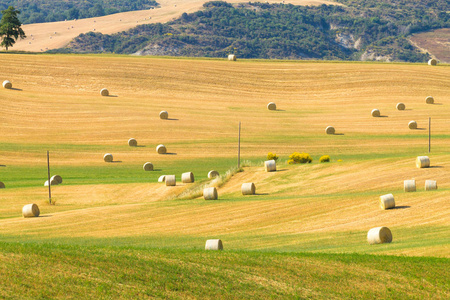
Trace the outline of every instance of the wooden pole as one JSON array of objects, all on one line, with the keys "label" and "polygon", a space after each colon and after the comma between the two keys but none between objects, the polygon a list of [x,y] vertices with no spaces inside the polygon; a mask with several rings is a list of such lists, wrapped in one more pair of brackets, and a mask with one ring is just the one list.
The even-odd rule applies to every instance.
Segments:
[{"label": "wooden pole", "polygon": [[431,150],[431,117],[429,117],[429,140],[428,151],[430,154]]},{"label": "wooden pole", "polygon": [[50,172],[49,155],[49,151],[47,151],[47,159],[48,175],[48,183],[49,197],[49,201],[50,205],[52,203],[51,198],[51,189]]},{"label": "wooden pole", "polygon": [[240,140],[241,126],[241,122],[239,122],[239,127],[238,142],[238,169],[240,169]]}]

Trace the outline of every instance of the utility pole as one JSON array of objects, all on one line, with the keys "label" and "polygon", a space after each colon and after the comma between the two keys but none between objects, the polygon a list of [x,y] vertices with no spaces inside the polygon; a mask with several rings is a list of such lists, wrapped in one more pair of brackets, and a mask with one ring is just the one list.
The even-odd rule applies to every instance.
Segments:
[{"label": "utility pole", "polygon": [[429,154],[431,151],[431,117],[429,117],[429,140],[428,143],[429,141],[428,150]]},{"label": "utility pole", "polygon": [[49,203],[52,204],[51,197],[51,189],[50,172],[49,155],[49,151],[47,151],[47,159],[48,175],[48,182],[49,198]]},{"label": "utility pole", "polygon": [[239,127],[238,142],[238,169],[240,169],[240,140],[241,126],[241,122],[239,122]]}]

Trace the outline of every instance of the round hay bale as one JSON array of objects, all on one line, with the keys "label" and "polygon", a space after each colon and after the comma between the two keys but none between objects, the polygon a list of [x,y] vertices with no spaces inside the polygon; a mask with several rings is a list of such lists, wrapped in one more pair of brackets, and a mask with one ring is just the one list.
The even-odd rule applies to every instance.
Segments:
[{"label": "round hay bale", "polygon": [[435,66],[437,65],[437,60],[435,59],[431,59],[428,61],[428,65]]},{"label": "round hay bale", "polygon": [[385,227],[377,227],[369,230],[367,236],[367,240],[370,245],[377,244],[388,243],[392,242],[392,234],[389,228]]},{"label": "round hay bale", "polygon": [[166,186],[176,186],[176,176],[174,175],[165,175],[165,182]]},{"label": "round hay bale", "polygon": [[415,180],[404,180],[404,191],[407,192],[415,192],[416,190],[416,184]]},{"label": "round hay bale", "polygon": [[380,206],[382,210],[390,209],[395,207],[395,203],[394,196],[391,194],[385,194],[387,195],[380,196]]},{"label": "round hay bale", "polygon": [[371,112],[372,117],[380,117],[381,115],[380,111],[377,109],[373,109]]},{"label": "round hay bale", "polygon": [[166,154],[167,152],[167,150],[165,146],[161,144],[157,146],[156,149],[157,153],[160,154]]},{"label": "round hay bale", "polygon": [[212,240],[207,240],[205,246],[205,250],[223,250],[223,244],[221,240],[219,239],[210,239]]},{"label": "round hay bale", "polygon": [[12,84],[9,80],[5,80],[3,83],[3,87],[6,89],[10,89],[12,88]]},{"label": "round hay bale", "polygon": [[396,105],[396,109],[399,110],[405,110],[406,107],[404,103],[399,103]]},{"label": "round hay bale", "polygon": [[241,191],[243,195],[254,195],[256,190],[255,184],[253,183],[243,183],[241,187]]},{"label": "round hay bale", "polygon": [[5,184],[2,182],[0,182],[0,189],[3,188],[5,188]]},{"label": "round hay bale", "polygon": [[427,96],[429,97],[425,97],[427,98],[425,99],[427,104],[434,104],[434,98],[431,96]]},{"label": "round hay bale", "polygon": [[436,190],[437,188],[437,182],[434,180],[426,180],[425,183],[425,190],[427,191],[432,190]]},{"label": "round hay bale", "polygon": [[59,175],[55,175],[51,177],[51,181],[54,180],[56,180],[57,184],[62,184],[63,180],[61,176]]},{"label": "round hay bale", "polygon": [[106,153],[103,158],[105,162],[112,162],[113,160],[113,155],[109,153]]},{"label": "round hay bale", "polygon": [[417,129],[417,122],[413,120],[414,121],[410,121],[408,124],[409,129]]},{"label": "round hay bale", "polygon": [[214,170],[212,170],[208,172],[208,178],[211,179],[212,179],[219,176],[219,172]]},{"label": "round hay bale", "polygon": [[35,204],[28,204],[23,207],[22,212],[24,218],[34,217],[38,217],[40,213],[40,211],[37,205]]},{"label": "round hay bale", "polygon": [[101,96],[109,96],[109,92],[108,89],[104,88],[100,91]]},{"label": "round hay bale", "polygon": [[271,172],[276,171],[276,161],[274,160],[267,160],[269,161],[265,161],[264,166],[265,164],[265,171],[267,172]]},{"label": "round hay bale", "polygon": [[182,178],[182,183],[193,183],[195,181],[194,176],[195,175],[191,172],[184,172],[186,173],[182,173],[181,180]]},{"label": "round hay bale", "polygon": [[236,55],[232,54],[231,54],[229,55],[228,56],[228,60],[231,61],[236,61]]},{"label": "round hay bale", "polygon": [[210,188],[205,188],[203,191],[203,196],[205,200],[216,200],[218,199],[218,195],[217,190],[215,187],[208,187]]},{"label": "round hay bale", "polygon": [[268,110],[276,110],[276,104],[273,102],[269,102],[267,106]]},{"label": "round hay bale", "polygon": [[136,139],[132,138],[131,137],[128,141],[128,145],[132,147],[136,147],[137,146],[137,142]]},{"label": "round hay bale", "polygon": [[426,168],[430,166],[430,160],[428,156],[418,156],[416,159],[416,167],[419,168]]},{"label": "round hay bale", "polygon": [[160,117],[160,119],[168,119],[168,112],[166,111],[161,111],[159,115]]},{"label": "round hay bale", "polygon": [[154,168],[152,163],[150,162],[146,162],[143,166],[144,171],[153,171]]},{"label": "round hay bale", "polygon": [[335,134],[335,128],[331,126],[327,126],[329,127],[326,127],[326,134]]},{"label": "round hay bale", "polygon": [[165,182],[165,179],[166,175],[162,175],[158,178],[158,182],[162,182],[160,183]]}]

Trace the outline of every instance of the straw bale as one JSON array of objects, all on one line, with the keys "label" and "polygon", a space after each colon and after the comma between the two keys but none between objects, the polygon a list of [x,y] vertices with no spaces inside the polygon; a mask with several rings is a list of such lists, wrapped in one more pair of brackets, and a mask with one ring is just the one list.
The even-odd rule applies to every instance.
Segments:
[{"label": "straw bale", "polygon": [[40,211],[37,205],[33,203],[34,204],[28,204],[23,207],[22,212],[24,218],[34,217],[38,217],[40,213]]},{"label": "straw bale", "polygon": [[112,162],[113,160],[113,155],[109,153],[106,153],[103,158],[105,162]]},{"label": "straw bale", "polygon": [[182,178],[182,183],[193,183],[195,181],[194,176],[195,175],[191,172],[184,172],[186,173],[182,173],[181,180]]},{"label": "straw bale", "polygon": [[399,103],[396,105],[396,109],[399,110],[405,110],[406,107],[404,103]]},{"label": "straw bale", "polygon": [[219,176],[219,172],[214,170],[212,170],[208,172],[208,178],[211,179],[212,179]]},{"label": "straw bale", "polygon": [[407,192],[415,192],[416,190],[416,184],[415,180],[404,180],[404,191]]},{"label": "straw bale", "polygon": [[387,243],[391,243],[392,241],[392,234],[389,228],[385,227],[377,227],[369,230],[367,236],[367,240],[370,245],[377,244]]},{"label": "straw bale", "polygon": [[327,126],[329,127],[326,127],[326,134],[335,134],[335,128],[331,126]]},{"label": "straw bale", "polygon": [[5,80],[3,83],[3,87],[6,89],[10,89],[12,88],[12,84],[9,80]]},{"label": "straw bale", "polygon": [[373,109],[371,112],[372,117],[380,117],[381,115],[380,111],[377,109]]},{"label": "straw bale", "polygon": [[243,183],[241,187],[241,191],[243,195],[254,195],[256,190],[255,184],[253,183]]},{"label": "straw bale", "polygon": [[157,146],[156,149],[157,153],[160,154],[166,154],[167,152],[167,150],[165,146],[161,144]]},{"label": "straw bale", "polygon": [[207,240],[205,246],[205,250],[223,250],[223,244],[221,240],[219,239],[210,239],[212,240]]},{"label": "straw bale", "polygon": [[165,182],[165,179],[166,175],[162,175],[158,178],[158,182]]},{"label": "straw bale", "polygon": [[146,162],[143,166],[144,171],[153,171],[154,168],[152,163],[150,162]]},{"label": "straw bale", "polygon": [[417,129],[417,122],[413,120],[409,122],[408,125],[409,129]]},{"label": "straw bale", "polygon": [[174,175],[165,175],[165,182],[166,186],[176,186],[176,176]]},{"label": "straw bale", "polygon": [[51,178],[51,180],[56,180],[58,184],[61,184],[63,181],[62,177],[59,175],[53,175]]},{"label": "straw bale", "polygon": [[236,55],[232,54],[231,54],[229,55],[228,56],[228,60],[231,61],[236,61]]},{"label": "straw bale", "polygon": [[0,188],[5,188],[5,184],[2,182],[0,182]]},{"label": "straw bale", "polygon": [[265,161],[265,171],[267,172],[271,172],[276,171],[276,161],[274,160],[267,160],[269,161]]},{"label": "straw bale", "polygon": [[203,191],[203,195],[205,200],[216,200],[218,199],[218,195],[217,190],[215,187],[208,187],[210,188],[205,188]]},{"label": "straw bale", "polygon": [[431,96],[427,96],[429,97],[425,97],[427,98],[425,99],[427,104],[434,104],[434,98]]},{"label": "straw bale", "polygon": [[437,65],[437,60],[435,59],[431,59],[428,61],[428,65],[435,66]]},{"label": "straw bale", "polygon": [[109,96],[109,92],[108,89],[104,88],[100,91],[101,96]]},{"label": "straw bale", "polygon": [[137,145],[137,143],[136,139],[132,138],[131,137],[128,141],[128,145],[134,147],[138,146]]},{"label": "straw bale", "polygon": [[428,156],[418,156],[416,159],[416,167],[419,168],[426,168],[430,166],[430,160]]},{"label": "straw bale", "polygon": [[380,196],[380,205],[381,209],[385,210],[387,209],[394,208],[395,206],[395,202],[393,194],[385,194],[387,195]]},{"label": "straw bale", "polygon": [[425,190],[427,191],[432,190],[436,190],[437,188],[437,182],[434,180],[426,180],[425,183]]},{"label": "straw bale", "polygon": [[276,110],[276,104],[273,102],[269,102],[267,106],[268,110]]},{"label": "straw bale", "polygon": [[160,117],[160,119],[168,119],[168,112],[166,111],[161,111],[159,115]]}]

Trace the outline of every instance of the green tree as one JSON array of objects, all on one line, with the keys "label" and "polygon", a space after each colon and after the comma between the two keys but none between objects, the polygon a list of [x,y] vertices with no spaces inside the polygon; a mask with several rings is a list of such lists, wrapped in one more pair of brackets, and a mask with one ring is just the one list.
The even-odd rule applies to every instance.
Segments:
[{"label": "green tree", "polygon": [[25,38],[26,36],[24,32],[21,27],[21,23],[18,18],[18,14],[21,12],[17,10],[12,6],[7,9],[2,11],[2,18],[0,21],[0,36],[2,40],[0,46],[5,47],[7,51],[9,47],[13,46],[18,38]]}]

